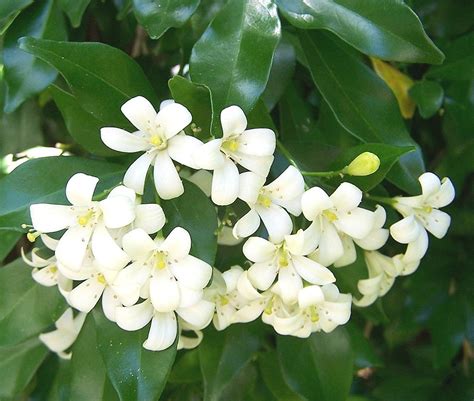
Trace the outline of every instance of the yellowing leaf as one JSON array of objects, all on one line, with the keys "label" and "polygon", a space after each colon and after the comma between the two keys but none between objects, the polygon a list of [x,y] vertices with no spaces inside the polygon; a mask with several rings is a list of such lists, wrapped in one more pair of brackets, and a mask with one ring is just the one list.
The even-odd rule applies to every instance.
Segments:
[{"label": "yellowing leaf", "polygon": [[410,97],[408,93],[409,89],[413,86],[414,82],[411,78],[388,63],[376,58],[370,57],[373,67],[378,76],[384,80],[393,92],[398,102],[402,116],[406,119],[412,118],[415,111],[416,105],[414,101]]}]

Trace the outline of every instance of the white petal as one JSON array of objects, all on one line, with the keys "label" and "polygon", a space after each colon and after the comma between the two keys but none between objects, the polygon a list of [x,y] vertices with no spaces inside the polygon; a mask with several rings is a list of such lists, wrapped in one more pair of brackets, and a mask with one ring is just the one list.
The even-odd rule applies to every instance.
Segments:
[{"label": "white petal", "polygon": [[269,234],[269,237],[272,242],[277,243],[283,241],[284,237],[290,233],[291,233],[293,226],[292,221],[288,213],[284,209],[277,205],[271,203],[270,207],[257,206],[256,209],[257,212],[260,216]]},{"label": "white petal", "polygon": [[178,103],[174,103],[168,105],[164,108],[159,111],[154,122],[158,125],[160,125],[165,137],[169,139],[176,135],[180,132],[187,126],[191,123],[192,119],[191,113],[182,105]]},{"label": "white petal", "polygon": [[166,221],[166,219],[163,210],[160,205],[154,204],[142,204],[136,206],[135,210],[135,214],[134,227],[143,229],[146,233],[150,234],[155,233],[162,229]]},{"label": "white petal", "polygon": [[144,188],[146,176],[151,163],[154,157],[154,154],[148,153],[144,153],[129,167],[125,174],[123,181],[124,185],[134,190],[138,194],[142,195],[144,191]]},{"label": "white petal", "polygon": [[223,133],[224,138],[237,134],[241,134],[245,130],[247,126],[247,120],[245,115],[241,108],[234,105],[222,110],[220,117]]},{"label": "white petal", "polygon": [[[228,226],[221,226],[218,232],[217,239],[218,246],[219,245],[230,246],[234,246],[239,244],[244,240],[241,238],[236,238],[236,237],[233,232],[233,228]],[[257,229],[260,222],[260,220],[257,213],[258,221]],[[256,229],[252,232],[247,235],[251,235]],[[239,234],[238,230],[237,232],[236,230],[237,235]]]},{"label": "white petal", "polygon": [[110,287],[106,287],[102,296],[102,307],[105,317],[111,321],[116,322],[115,313],[117,307],[121,307],[121,303],[118,297]]},{"label": "white petal", "polygon": [[212,269],[210,265],[203,261],[191,255],[187,255],[176,263],[173,263],[170,268],[173,274],[180,284],[192,289],[199,290],[203,289],[208,283],[212,274]]},{"label": "white petal", "polygon": [[98,264],[106,269],[119,270],[126,266],[130,259],[129,255],[119,247],[103,224],[99,223],[96,227],[93,234],[91,243],[92,247],[92,251]]},{"label": "white petal", "polygon": [[185,179],[189,181],[198,186],[201,191],[204,192],[207,197],[211,197],[212,178],[212,174],[209,172],[205,170],[200,170]]},{"label": "white petal", "polygon": [[109,198],[117,196],[126,197],[130,199],[133,203],[135,203],[137,197],[135,191],[123,185],[120,185],[111,190],[107,198]]},{"label": "white petal", "polygon": [[358,246],[366,250],[372,251],[381,248],[387,241],[389,237],[389,229],[376,229],[370,232],[368,236],[362,239],[355,240]]},{"label": "white petal", "polygon": [[56,251],[57,260],[71,270],[78,270],[81,268],[89,241],[92,234],[92,228],[90,227],[75,226],[68,229],[59,241]]},{"label": "white petal", "polygon": [[156,249],[156,244],[143,229],[137,228],[125,234],[122,240],[123,249],[133,260],[137,260],[141,258],[146,258],[149,253]]},{"label": "white petal", "polygon": [[170,233],[165,240],[160,246],[160,249],[168,253],[172,259],[180,260],[189,254],[191,247],[191,238],[188,232],[184,229],[180,227],[175,227]]},{"label": "white petal", "polygon": [[351,237],[343,234],[340,238],[342,242],[344,251],[343,255],[334,262],[334,267],[340,267],[347,266],[355,262],[357,258],[357,254],[354,242]]},{"label": "white petal", "polygon": [[204,300],[202,300],[192,306],[187,308],[181,308],[177,310],[178,315],[184,320],[195,328],[198,329],[202,329],[208,325],[211,321],[214,313],[215,305],[211,302]]},{"label": "white petal", "polygon": [[247,300],[251,301],[252,300],[256,300],[254,299],[260,298],[260,294],[258,292],[254,287],[250,281],[248,277],[248,271],[244,271],[239,278],[237,285],[237,289],[239,294],[240,295]]},{"label": "white petal", "polygon": [[[84,262],[80,268],[75,270],[67,267],[58,261],[57,264],[58,269],[61,275],[68,279],[77,281],[81,281],[87,279],[93,274],[97,272],[97,267],[87,262]],[[87,260],[87,254],[85,260]],[[58,281],[60,278],[58,275]]]},{"label": "white petal", "polygon": [[265,182],[264,178],[252,172],[246,172],[239,175],[239,193],[238,197],[244,201],[249,204],[256,204],[259,194]]},{"label": "white petal", "polygon": [[331,283],[336,280],[333,274],[330,270],[318,263],[308,258],[301,256],[293,256],[292,261],[293,261],[293,265],[298,274],[305,280],[313,284],[323,285]]},{"label": "white petal", "polygon": [[170,312],[176,310],[180,303],[180,291],[176,280],[167,268],[155,272],[155,276],[150,279],[150,296],[154,309],[160,312]]},{"label": "white petal", "polygon": [[[158,351],[166,349],[174,343],[177,333],[177,321],[174,312],[170,312],[168,313],[155,313],[154,317],[153,317],[151,326],[147,340],[143,344],[143,348],[153,351]],[[172,105],[165,107],[166,109],[172,106]]]},{"label": "white petal", "polygon": [[38,283],[44,286],[50,287],[56,285],[58,281],[58,277],[57,268],[55,265],[53,265],[40,269],[34,269],[32,273],[33,279]]},{"label": "white petal", "polygon": [[235,238],[244,238],[249,236],[253,234],[257,230],[260,225],[260,218],[257,212],[252,208],[248,213],[241,217],[235,224],[232,231]]},{"label": "white petal", "polygon": [[403,262],[406,264],[411,264],[420,260],[425,254],[427,250],[428,246],[428,235],[424,228],[420,227],[418,237],[413,241],[408,244],[407,249],[403,257]]},{"label": "white petal", "polygon": [[382,228],[385,223],[386,219],[386,213],[385,209],[381,206],[380,205],[376,205],[376,209],[374,212],[374,228]]},{"label": "white petal", "polygon": [[287,267],[280,269],[278,276],[278,283],[281,290],[281,294],[280,295],[284,303],[290,304],[297,301],[299,291],[303,288],[303,284],[301,279],[294,269],[290,263]]},{"label": "white petal", "polygon": [[414,216],[411,215],[401,220],[394,224],[390,228],[390,233],[395,240],[400,243],[405,244],[412,242],[419,236],[420,232],[420,227]]},{"label": "white petal", "polygon": [[362,191],[354,185],[347,182],[343,182],[335,191],[330,197],[331,200],[336,209],[340,212],[348,211],[353,209],[359,205],[362,199]]},{"label": "white petal", "polygon": [[296,255],[303,255],[303,252],[305,244],[305,232],[301,229],[299,229],[296,234],[290,235],[286,235],[285,238],[285,244],[286,248],[291,254]]},{"label": "white petal", "polygon": [[117,228],[123,227],[131,223],[135,218],[135,204],[129,197],[123,196],[112,196],[100,201],[100,207],[102,211],[103,215],[104,222],[107,227],[112,229]]},{"label": "white petal", "polygon": [[155,187],[161,199],[167,199],[165,200],[176,198],[184,193],[184,187],[174,164],[166,151],[159,151],[155,159],[154,170],[154,177]]},{"label": "white petal", "polygon": [[180,292],[180,302],[179,306],[177,310],[181,309],[182,308],[187,308],[193,306],[203,298],[203,291],[202,289],[198,289],[198,290],[185,287],[178,282],[178,284]]},{"label": "white petal", "polygon": [[105,281],[101,280],[96,276],[94,276],[83,282],[76,287],[70,292],[67,300],[70,305],[79,311],[87,313],[90,312],[97,303],[104,290],[105,286]]},{"label": "white petal", "polygon": [[213,170],[217,168],[221,167],[225,160],[225,156],[221,152],[222,139],[215,139],[210,141],[196,149],[193,155],[193,159],[196,165],[203,169],[209,170]]},{"label": "white petal", "polygon": [[298,169],[293,166],[289,166],[282,174],[271,183],[265,186],[265,189],[272,192],[272,200],[276,203],[284,207],[286,202],[299,197],[303,194],[305,185],[303,177]]},{"label": "white petal", "polygon": [[254,262],[260,262],[271,261],[275,254],[277,248],[274,244],[260,237],[250,237],[245,243],[243,247],[243,252],[246,257],[250,260]]},{"label": "white petal", "polygon": [[248,130],[244,132],[238,137],[239,151],[250,155],[259,156],[268,156],[273,155],[276,145],[276,140],[275,133],[271,129],[263,128],[258,129],[254,129]]},{"label": "white petal", "polygon": [[30,213],[33,227],[40,232],[47,233],[62,230],[76,223],[76,217],[71,207],[63,205],[41,204],[34,204],[30,206]]},{"label": "white petal", "polygon": [[77,173],[70,178],[66,186],[66,196],[70,203],[76,206],[87,206],[91,203],[94,191],[99,180],[97,177],[92,176],[81,173]]},{"label": "white petal", "polygon": [[418,179],[421,185],[423,197],[427,198],[439,191],[441,184],[441,183],[438,177],[434,174],[430,172],[425,172],[427,173],[422,174]]},{"label": "white petal", "polygon": [[230,153],[233,160],[248,170],[253,172],[263,177],[267,177],[270,169],[273,162],[274,158],[273,156],[258,156],[248,155],[238,151]]},{"label": "white petal", "polygon": [[198,139],[190,136],[184,135],[178,135],[170,139],[168,143],[168,153],[171,158],[181,164],[189,167],[195,169],[199,169],[199,166],[195,162],[193,157],[194,151],[202,145],[202,142]]},{"label": "white petal", "polygon": [[343,244],[333,224],[326,221],[326,219],[323,219],[323,229],[320,240],[318,252],[318,262],[325,266],[329,266],[342,256],[344,252]]},{"label": "white petal", "polygon": [[319,216],[322,211],[332,207],[332,203],[329,197],[324,190],[318,187],[312,187],[303,194],[301,200],[303,213],[306,219],[313,221]]},{"label": "white petal", "polygon": [[163,109],[168,106],[176,102],[172,99],[167,99],[163,100],[160,104],[159,110]]},{"label": "white petal", "polygon": [[214,170],[212,185],[212,193],[211,197],[213,202],[217,205],[229,205],[235,201],[239,192],[239,173],[237,168],[231,160],[226,158],[224,164],[220,167]]},{"label": "white petal", "polygon": [[40,237],[43,242],[44,245],[49,249],[54,251],[56,248],[59,241],[45,234],[41,234]]},{"label": "white petal", "polygon": [[250,281],[254,286],[260,290],[264,291],[268,289],[273,283],[275,279],[278,272],[278,266],[271,262],[261,262],[259,263],[255,263],[249,268],[248,273],[248,277]]},{"label": "white petal", "polygon": [[148,299],[147,301],[128,307],[118,307],[115,313],[116,321],[119,327],[125,330],[129,331],[133,331],[138,330],[142,328],[147,325],[152,318],[153,314],[153,307]]},{"label": "white petal", "polygon": [[427,200],[432,207],[439,208],[446,206],[452,202],[455,196],[455,190],[453,184],[449,178],[443,178],[441,182],[442,182],[441,186],[438,192],[433,195]]},{"label": "white petal", "polygon": [[346,212],[342,212],[338,213],[338,220],[334,222],[338,229],[353,238],[357,239],[361,239],[366,237],[373,229],[375,220],[374,213],[368,210],[357,207],[353,209]]},{"label": "white petal", "polygon": [[443,238],[446,234],[451,222],[450,216],[446,213],[437,209],[433,209],[430,213],[419,212],[418,216],[422,223],[425,228],[432,234],[439,239]]},{"label": "white petal", "polygon": [[119,128],[109,127],[101,128],[100,133],[102,141],[106,146],[114,150],[122,152],[131,153],[142,151],[144,151],[150,148],[150,144],[145,138],[141,136],[139,132],[134,133],[130,133],[124,130]]},{"label": "white petal", "polygon": [[232,317],[232,323],[247,323],[256,320],[262,313],[265,308],[267,302],[263,299],[257,299],[244,306],[240,309],[236,311]]},{"label": "white petal", "polygon": [[316,249],[319,244],[320,239],[321,235],[321,226],[319,221],[314,221],[316,222],[311,223],[308,228],[304,230],[304,241],[303,248],[301,251],[301,255],[308,255]]},{"label": "white petal", "polygon": [[121,303],[125,306],[130,306],[135,304],[138,300],[140,295],[140,291],[143,285],[145,285],[150,276],[150,270],[141,263],[137,262],[131,264],[119,272],[112,285],[114,292],[119,296]]},{"label": "white petal", "polygon": [[121,111],[130,122],[138,129],[146,133],[149,129],[156,116],[156,112],[153,106],[148,100],[141,96],[137,96],[129,100],[121,107]]},{"label": "white petal", "polygon": [[57,330],[48,333],[44,333],[39,335],[39,339],[52,351],[57,353],[62,352],[71,347],[77,337],[77,334],[67,331]]},{"label": "white petal", "polygon": [[238,280],[243,271],[243,269],[239,266],[233,266],[228,270],[223,273],[222,274],[222,278],[224,279],[226,286],[226,293],[229,293],[235,290],[237,287]]},{"label": "white petal", "polygon": [[300,308],[304,308],[324,302],[324,295],[321,289],[318,285],[312,285],[304,288],[299,292],[298,297],[298,303]]}]

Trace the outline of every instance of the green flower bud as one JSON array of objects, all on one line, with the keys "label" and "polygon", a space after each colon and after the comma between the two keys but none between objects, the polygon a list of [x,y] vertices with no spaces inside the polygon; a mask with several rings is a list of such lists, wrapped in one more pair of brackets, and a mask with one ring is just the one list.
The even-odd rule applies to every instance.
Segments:
[{"label": "green flower bud", "polygon": [[370,152],[364,152],[359,155],[344,169],[344,173],[354,176],[366,176],[372,174],[377,171],[380,165],[380,161],[379,157],[375,154]]}]

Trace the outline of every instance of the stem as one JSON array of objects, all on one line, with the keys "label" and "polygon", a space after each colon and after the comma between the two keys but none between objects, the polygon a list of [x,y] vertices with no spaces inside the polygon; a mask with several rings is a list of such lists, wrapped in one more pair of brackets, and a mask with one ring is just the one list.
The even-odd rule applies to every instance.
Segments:
[{"label": "stem", "polygon": [[376,201],[382,203],[392,206],[397,202],[392,198],[386,197],[382,197],[371,195],[367,193],[365,193],[365,197],[370,200]]},{"label": "stem", "polygon": [[292,157],[290,153],[283,144],[279,141],[277,141],[277,148],[290,163],[292,165],[299,170],[300,170],[297,164]]},{"label": "stem", "polygon": [[319,177],[330,178],[337,176],[343,177],[343,169],[335,171],[319,172],[312,172],[302,171],[301,174],[305,176]]}]

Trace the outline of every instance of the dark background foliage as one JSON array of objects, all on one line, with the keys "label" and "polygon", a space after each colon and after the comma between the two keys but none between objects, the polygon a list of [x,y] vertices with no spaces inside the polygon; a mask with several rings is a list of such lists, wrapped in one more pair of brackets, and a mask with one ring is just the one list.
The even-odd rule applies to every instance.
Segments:
[{"label": "dark background foliage", "polygon": [[[472,261],[474,126],[474,2],[467,0],[315,0],[304,2],[297,0],[90,0],[0,0],[0,178],[0,296],[0,400],[75,400],[260,401],[445,401],[471,401],[474,396],[474,271]],[[64,202],[64,182],[78,170],[101,177],[103,189],[116,185],[130,161],[102,145],[98,128],[108,125],[130,128],[119,110],[125,99],[141,94],[156,104],[171,96],[191,109],[199,136],[220,135],[219,112],[225,105],[238,104],[249,114],[249,125],[273,127],[294,161],[305,170],[320,171],[340,168],[364,149],[379,153],[383,164],[378,174],[356,181],[361,188],[383,194],[418,193],[417,176],[425,169],[452,178],[458,195],[447,211],[452,217],[452,227],[444,240],[430,239],[429,251],[415,275],[399,278],[390,292],[368,309],[354,307],[350,323],[330,335],[315,334],[306,340],[276,336],[264,324],[236,325],[220,333],[208,328],[200,348],[176,354],[175,347],[153,354],[140,347],[146,332],[123,333],[96,311],[89,316],[69,361],[60,360],[36,340],[38,333],[48,330],[66,306],[57,293],[34,283],[28,270],[18,258],[20,247],[32,248],[22,237],[21,223],[28,222],[28,207],[32,202]],[[216,247],[214,211],[205,196],[190,183],[182,197],[162,204],[169,219],[167,230],[179,224],[192,230],[193,253],[223,269],[243,261],[239,247]],[[415,81],[409,96],[417,109],[411,117],[403,119],[395,97],[373,70],[369,56],[385,60]],[[8,174],[11,161],[22,158],[21,152],[36,145],[56,146],[76,156],[31,160]],[[356,294],[355,280],[368,277],[361,258],[355,265],[336,271],[339,286]],[[278,174],[289,162],[279,153],[271,173]],[[330,189],[339,184],[337,180],[313,182]],[[190,204],[204,213],[190,213]]]}]

